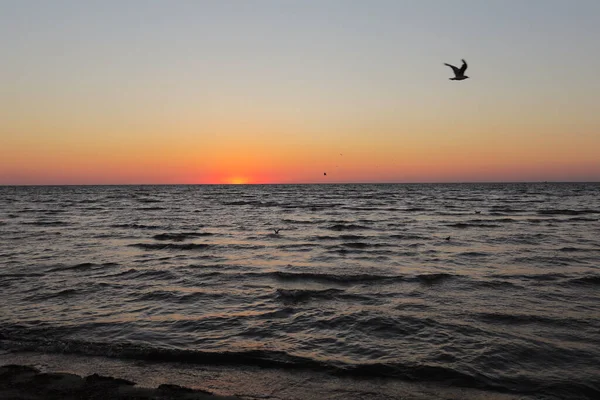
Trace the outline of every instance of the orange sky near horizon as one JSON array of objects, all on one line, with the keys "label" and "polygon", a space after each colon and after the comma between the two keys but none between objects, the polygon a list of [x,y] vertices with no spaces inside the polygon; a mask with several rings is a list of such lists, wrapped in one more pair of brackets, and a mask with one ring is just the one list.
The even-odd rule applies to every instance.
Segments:
[{"label": "orange sky near horizon", "polygon": [[[103,127],[78,125],[70,132],[60,123],[61,132],[52,132],[51,124],[42,123],[37,127],[22,124],[17,135],[9,137],[0,150],[0,181],[5,184],[86,184],[187,183],[191,184],[254,183],[400,182],[423,182],[585,180],[600,176],[597,152],[600,142],[595,135],[581,135],[577,141],[559,134],[561,129],[544,126],[526,125],[518,127],[498,126],[480,135],[478,126],[458,126],[455,131],[428,126],[428,130],[414,126],[364,126],[344,127],[334,134],[320,131],[318,126],[269,125],[269,121],[244,121],[237,125],[225,123],[208,126],[170,127],[107,129],[106,133],[100,131]],[[529,129],[539,129],[536,135]],[[93,132],[85,136],[78,132]]]}]

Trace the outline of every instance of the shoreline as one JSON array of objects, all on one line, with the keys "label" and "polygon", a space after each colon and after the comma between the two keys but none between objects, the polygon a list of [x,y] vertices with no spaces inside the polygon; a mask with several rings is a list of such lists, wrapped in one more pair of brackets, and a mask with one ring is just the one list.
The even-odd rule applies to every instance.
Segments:
[{"label": "shoreline", "polygon": [[235,400],[235,397],[216,396],[211,393],[171,384],[161,384],[156,389],[137,386],[135,382],[124,379],[94,374],[83,377],[76,374],[65,372],[44,372],[32,366],[13,364],[0,366],[0,398],[5,399],[41,400],[50,399],[76,400],[105,398],[110,399],[135,399],[140,400],[169,399],[204,400]]},{"label": "shoreline", "polygon": [[[37,400],[46,399],[96,399],[105,398],[146,400],[157,399],[223,400],[236,399],[251,400],[268,398],[278,400],[340,399],[349,400],[387,400],[391,399],[414,400],[530,400],[535,396],[512,394],[429,383],[418,383],[386,378],[340,377],[309,371],[292,371],[255,367],[238,367],[211,365],[192,365],[180,363],[157,363],[75,355],[21,352],[0,352],[0,398]],[[12,365],[7,371],[6,365]],[[10,374],[5,376],[2,371]]]}]

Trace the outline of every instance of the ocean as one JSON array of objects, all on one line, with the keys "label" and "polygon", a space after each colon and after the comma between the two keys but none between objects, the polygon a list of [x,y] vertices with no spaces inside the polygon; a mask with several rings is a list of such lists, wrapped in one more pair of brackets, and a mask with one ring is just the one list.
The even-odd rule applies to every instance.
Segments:
[{"label": "ocean", "polygon": [[303,371],[353,379],[399,381],[519,395],[523,398],[600,399],[600,183],[404,184],[230,185],[0,187],[0,349],[5,355],[24,352],[152,363],[155,368],[181,362],[191,370],[207,368],[258,368],[269,373]]}]

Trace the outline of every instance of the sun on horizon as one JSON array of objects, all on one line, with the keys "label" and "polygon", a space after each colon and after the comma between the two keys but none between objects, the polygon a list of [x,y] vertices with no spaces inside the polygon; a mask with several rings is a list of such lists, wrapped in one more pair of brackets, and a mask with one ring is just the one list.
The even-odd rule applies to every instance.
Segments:
[{"label": "sun on horizon", "polygon": [[230,178],[224,183],[236,185],[247,184],[251,183],[249,179],[245,177],[238,176]]}]

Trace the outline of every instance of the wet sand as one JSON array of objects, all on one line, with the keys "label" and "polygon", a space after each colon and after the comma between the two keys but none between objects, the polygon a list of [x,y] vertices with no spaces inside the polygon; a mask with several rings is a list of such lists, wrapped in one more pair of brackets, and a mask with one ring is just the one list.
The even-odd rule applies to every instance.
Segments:
[{"label": "wet sand", "polygon": [[123,399],[152,400],[157,399],[215,400],[236,399],[232,397],[215,396],[205,391],[191,389],[176,385],[164,384],[155,389],[149,388],[137,387],[135,382],[124,379],[103,376],[95,374],[84,377],[71,373],[57,372],[45,373],[31,366],[16,365],[12,364],[0,367],[0,399],[25,400],[36,400],[59,399],[69,400],[98,399]]}]

